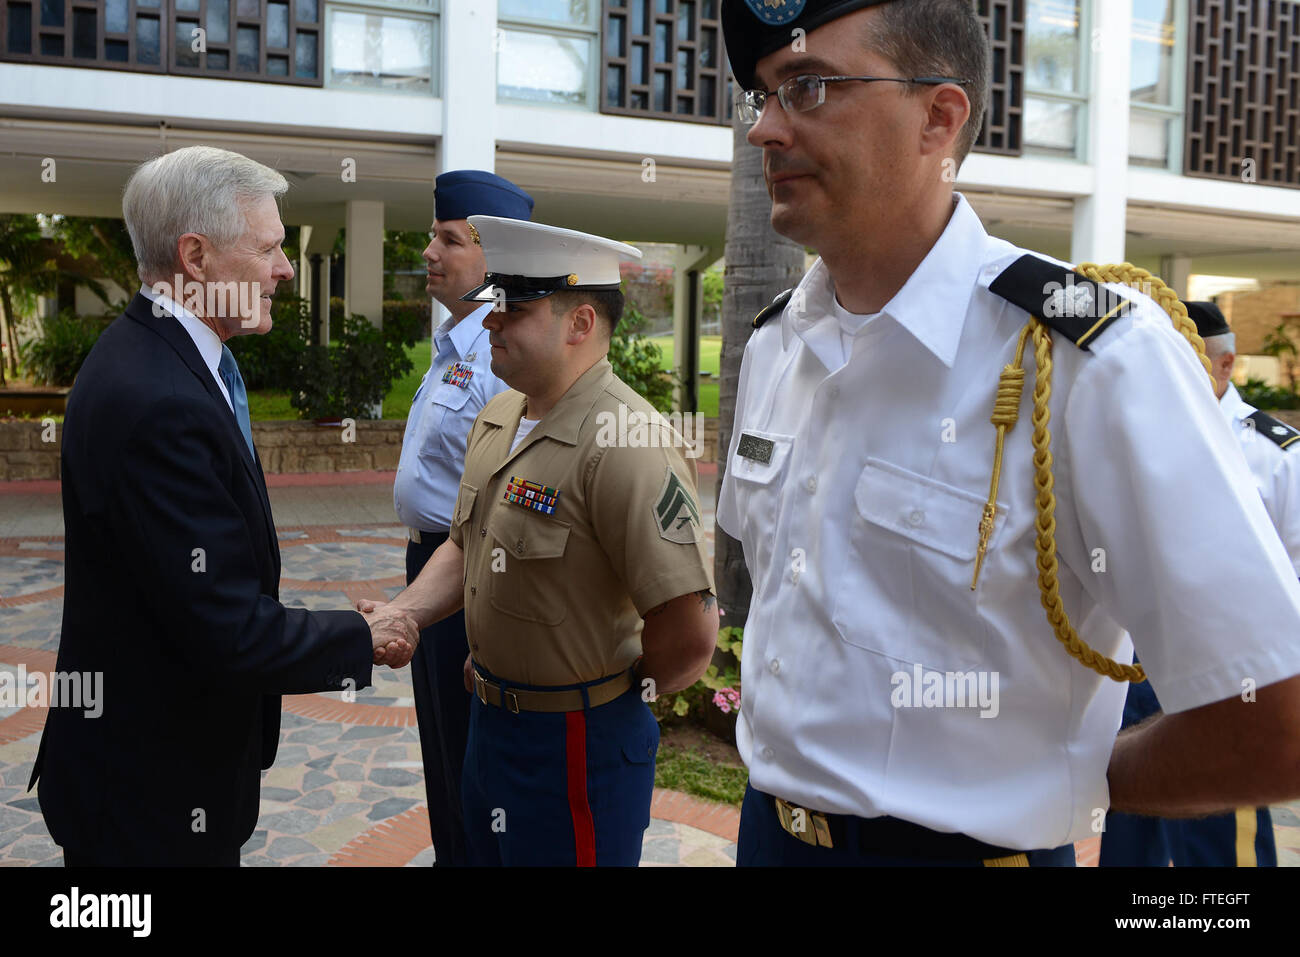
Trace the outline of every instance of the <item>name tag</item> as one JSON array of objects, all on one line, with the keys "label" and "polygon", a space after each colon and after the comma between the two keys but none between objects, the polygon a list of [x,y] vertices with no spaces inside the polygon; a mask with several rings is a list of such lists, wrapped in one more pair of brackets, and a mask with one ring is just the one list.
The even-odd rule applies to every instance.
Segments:
[{"label": "name tag", "polygon": [[737,448],[737,454],[741,457],[763,464],[769,464],[774,450],[774,442],[748,433],[742,433]]}]

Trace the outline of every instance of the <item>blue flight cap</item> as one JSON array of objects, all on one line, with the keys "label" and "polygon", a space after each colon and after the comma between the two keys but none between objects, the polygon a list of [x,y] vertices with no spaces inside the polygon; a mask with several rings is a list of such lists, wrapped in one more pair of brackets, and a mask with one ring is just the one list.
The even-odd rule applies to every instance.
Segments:
[{"label": "blue flight cap", "polygon": [[473,215],[486,215],[530,221],[534,199],[510,181],[490,172],[479,170],[454,170],[440,174],[435,180],[435,220],[461,220]]}]

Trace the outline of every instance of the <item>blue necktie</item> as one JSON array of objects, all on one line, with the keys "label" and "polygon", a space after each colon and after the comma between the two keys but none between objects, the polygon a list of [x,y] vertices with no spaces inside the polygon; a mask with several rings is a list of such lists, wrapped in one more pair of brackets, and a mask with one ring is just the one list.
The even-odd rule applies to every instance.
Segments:
[{"label": "blue necktie", "polygon": [[251,435],[251,423],[245,386],[234,356],[230,349],[223,344],[221,357],[218,368],[218,372],[229,394],[237,422],[252,455],[256,458]]}]

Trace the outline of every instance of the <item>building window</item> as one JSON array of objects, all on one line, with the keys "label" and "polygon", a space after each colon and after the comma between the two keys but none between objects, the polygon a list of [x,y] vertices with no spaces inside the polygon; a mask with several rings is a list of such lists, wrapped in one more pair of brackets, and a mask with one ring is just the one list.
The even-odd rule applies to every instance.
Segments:
[{"label": "building window", "polygon": [[1164,168],[1181,168],[1182,117],[1184,63],[1178,38],[1186,33],[1180,10],[1186,5],[1175,0],[1133,0],[1130,46],[1130,113],[1129,158],[1131,164]]},{"label": "building window", "polygon": [[594,101],[598,0],[499,0],[497,43],[497,94],[500,101],[594,109]]},{"label": "building window", "polygon": [[1081,18],[1081,5],[1073,0],[1028,0],[1026,12],[1026,64],[1025,68],[1024,141],[1026,153],[1076,158],[1082,150],[1087,107],[1085,59],[1082,52],[1082,39],[1086,34]]},{"label": "building window", "polygon": [[102,0],[94,5],[84,0],[0,0],[0,23],[4,23],[0,59],[80,66],[314,86],[322,84],[320,0]]},{"label": "building window", "polygon": [[[420,17],[379,9],[352,8],[329,4],[327,35],[329,39],[328,84],[332,88],[359,88],[389,90],[426,95],[434,93],[434,71],[437,19],[431,16]],[[408,3],[385,5],[407,9],[419,5]]]},{"label": "building window", "polygon": [[603,44],[601,108],[603,112],[722,124],[730,124],[733,86],[722,42],[719,0],[605,0]]}]

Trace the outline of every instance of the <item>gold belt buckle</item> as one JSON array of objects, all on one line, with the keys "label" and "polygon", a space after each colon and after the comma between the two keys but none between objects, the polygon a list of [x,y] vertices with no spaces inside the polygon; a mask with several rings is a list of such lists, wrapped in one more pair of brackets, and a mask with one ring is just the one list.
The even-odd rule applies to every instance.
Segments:
[{"label": "gold belt buckle", "polygon": [[502,689],[502,705],[510,712],[516,714],[520,713],[520,709],[516,692]]},{"label": "gold belt buckle", "polygon": [[474,682],[475,694],[484,705],[488,704],[486,692],[486,683],[478,671],[474,669]]},{"label": "gold belt buckle", "polygon": [[784,830],[801,841],[812,846],[833,847],[828,821],[824,814],[793,805],[779,798],[774,798],[779,821]]}]

